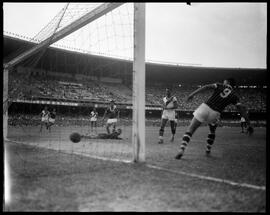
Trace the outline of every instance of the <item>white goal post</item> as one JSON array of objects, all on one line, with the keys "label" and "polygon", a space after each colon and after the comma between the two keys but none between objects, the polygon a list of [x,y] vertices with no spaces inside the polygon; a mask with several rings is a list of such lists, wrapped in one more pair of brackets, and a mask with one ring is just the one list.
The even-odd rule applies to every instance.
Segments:
[{"label": "white goal post", "polygon": [[145,162],[145,3],[134,3],[134,49],[133,72],[133,118],[132,135],[133,151],[134,149],[133,156],[134,154],[133,161],[136,162]]}]

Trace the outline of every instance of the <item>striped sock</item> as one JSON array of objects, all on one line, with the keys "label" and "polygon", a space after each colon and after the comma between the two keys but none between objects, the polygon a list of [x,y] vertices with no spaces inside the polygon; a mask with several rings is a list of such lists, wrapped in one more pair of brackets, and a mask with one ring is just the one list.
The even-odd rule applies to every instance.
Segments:
[{"label": "striped sock", "polygon": [[207,151],[210,151],[215,139],[215,134],[213,133],[209,133],[208,136],[207,140],[207,144],[206,149],[207,147]]},{"label": "striped sock", "polygon": [[192,134],[190,132],[186,132],[183,136],[181,144],[180,149],[184,151],[187,145],[190,141]]}]

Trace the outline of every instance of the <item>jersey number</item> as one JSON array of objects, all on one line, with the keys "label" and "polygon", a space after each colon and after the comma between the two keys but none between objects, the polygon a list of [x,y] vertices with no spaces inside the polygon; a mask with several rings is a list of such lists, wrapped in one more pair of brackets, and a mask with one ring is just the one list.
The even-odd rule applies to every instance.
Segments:
[{"label": "jersey number", "polygon": [[223,98],[225,98],[232,92],[229,88],[225,88],[221,94],[220,92],[220,96]]}]

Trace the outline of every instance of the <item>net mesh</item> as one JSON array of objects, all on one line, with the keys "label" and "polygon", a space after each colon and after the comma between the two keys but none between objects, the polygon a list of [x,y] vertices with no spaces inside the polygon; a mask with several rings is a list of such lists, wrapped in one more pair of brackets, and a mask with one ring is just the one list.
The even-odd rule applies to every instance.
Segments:
[{"label": "net mesh", "polygon": [[[52,149],[73,154],[82,154],[105,159],[124,160],[132,160],[131,133],[131,113],[125,113],[126,106],[131,104],[132,89],[131,84],[125,85],[121,79],[117,78],[117,72],[108,72],[112,66],[119,65],[119,61],[109,60],[105,63],[92,61],[93,56],[117,57],[131,59],[133,54],[133,4],[129,3],[118,7],[53,44],[49,48],[45,48],[19,65],[15,70],[10,72],[9,95],[13,102],[9,116],[9,140],[34,146]],[[39,43],[49,38],[62,29],[101,5],[100,3],[75,4],[66,5],[30,42]],[[101,139],[96,136],[107,132],[106,128],[108,116],[102,119],[111,99],[116,101],[116,105],[120,112],[120,116],[117,122],[117,128],[121,128],[122,132],[119,139]],[[42,112],[46,105],[50,114],[56,108],[56,116],[55,123],[50,126],[42,121]],[[98,112],[97,127],[91,128],[90,114],[95,106]],[[72,143],[69,138],[72,132],[77,132],[85,136],[79,143]],[[128,64],[120,70],[132,75],[132,62],[127,60]],[[78,53],[88,54],[82,58]]]}]

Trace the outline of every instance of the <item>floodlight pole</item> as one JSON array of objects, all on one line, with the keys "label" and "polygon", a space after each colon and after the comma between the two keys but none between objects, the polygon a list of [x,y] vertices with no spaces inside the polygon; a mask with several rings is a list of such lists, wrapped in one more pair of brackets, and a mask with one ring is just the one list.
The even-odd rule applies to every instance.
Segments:
[{"label": "floodlight pole", "polygon": [[133,162],[145,162],[145,3],[134,3],[134,50],[133,73],[133,120],[132,133],[133,155]]}]

